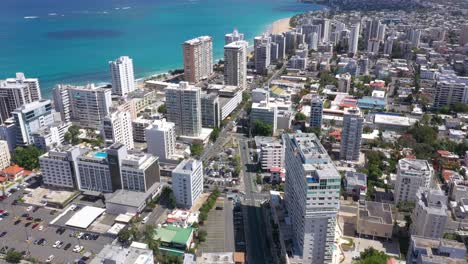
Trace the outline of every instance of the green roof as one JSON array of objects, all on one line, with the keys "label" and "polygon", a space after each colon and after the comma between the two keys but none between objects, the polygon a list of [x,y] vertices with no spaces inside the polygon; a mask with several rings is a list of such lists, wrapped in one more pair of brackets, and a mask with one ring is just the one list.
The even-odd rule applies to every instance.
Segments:
[{"label": "green roof", "polygon": [[179,244],[184,245],[186,245],[191,236],[193,229],[190,227],[185,228],[168,225],[170,226],[166,226],[158,228],[157,228],[153,237],[156,240],[160,239],[162,242]]}]

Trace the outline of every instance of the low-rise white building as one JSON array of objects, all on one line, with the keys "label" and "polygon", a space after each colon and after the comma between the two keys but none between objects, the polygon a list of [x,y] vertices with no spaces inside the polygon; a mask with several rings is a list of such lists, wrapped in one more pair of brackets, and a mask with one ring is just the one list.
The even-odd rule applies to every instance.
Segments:
[{"label": "low-rise white building", "polygon": [[271,125],[272,129],[272,133],[276,133],[275,132],[277,128],[277,118],[278,110],[276,105],[274,104],[270,105],[269,102],[265,102],[263,101],[259,103],[253,103],[250,115],[250,121],[253,126],[257,121],[261,121],[269,125]]}]

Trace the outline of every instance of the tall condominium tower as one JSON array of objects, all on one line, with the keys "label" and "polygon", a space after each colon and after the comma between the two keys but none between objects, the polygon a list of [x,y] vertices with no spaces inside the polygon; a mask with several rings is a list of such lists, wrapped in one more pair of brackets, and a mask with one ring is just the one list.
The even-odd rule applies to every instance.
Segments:
[{"label": "tall condominium tower", "polygon": [[311,105],[310,122],[310,127],[313,128],[321,128],[322,123],[323,107],[323,103],[322,99],[318,96],[314,96],[311,101]]},{"label": "tall condominium tower", "polygon": [[39,101],[36,101],[22,106],[13,111],[12,113],[17,131],[16,136],[16,144],[22,146],[29,145],[33,143],[33,139],[32,134],[37,131],[50,125],[53,124],[54,120],[52,110],[52,105],[50,100],[43,100]]},{"label": "tall condominium tower", "polygon": [[95,129],[99,129],[102,123],[102,121],[110,112],[110,108],[112,103],[111,96],[111,91],[112,90],[100,87],[95,87],[94,84],[89,84],[85,86],[58,85],[54,91],[54,103],[57,111],[61,112],[63,121],[72,121],[77,123],[81,126]]},{"label": "tall condominium tower", "polygon": [[[376,50],[375,46],[377,46],[382,42],[384,41],[386,25],[381,23],[381,21],[377,19],[373,19],[366,22],[366,26],[364,38],[364,42],[367,46],[368,51],[371,52]],[[368,47],[371,46],[373,47]]]},{"label": "tall condominium tower", "polygon": [[285,58],[286,52],[285,48],[286,48],[285,40],[285,36],[282,34],[271,34],[270,37],[272,43],[276,43],[278,47],[277,57],[276,60],[281,60]]},{"label": "tall condominium tower", "polygon": [[213,71],[213,58],[212,41],[212,37],[208,36],[203,36],[183,42],[183,46],[184,76],[185,81],[192,83],[199,83],[202,79],[207,78],[212,75]]},{"label": "tall condominium tower", "polygon": [[357,23],[351,27],[351,31],[350,36],[348,40],[348,53],[356,54],[358,50],[358,44],[360,32],[360,25],[361,24]]},{"label": "tall condominium tower", "polygon": [[241,89],[245,89],[247,84],[247,52],[248,42],[240,40],[242,41],[238,41],[232,42],[224,47],[224,80],[226,85],[231,85],[240,87]]},{"label": "tall condominium tower", "polygon": [[267,74],[269,65],[270,65],[271,61],[271,51],[270,38],[267,36],[257,36],[254,40],[254,49],[255,65],[255,69],[257,73],[262,74]]},{"label": "tall condominium tower", "polygon": [[133,65],[133,60],[127,56],[122,56],[114,61],[110,61],[109,63],[112,79],[112,93],[117,95],[124,96],[129,93],[135,90],[135,83]]},{"label": "tall condominium tower", "polygon": [[130,112],[126,111],[117,111],[110,114],[103,119],[102,128],[102,135],[104,136],[105,142],[109,146],[115,143],[120,143],[125,145],[129,150],[134,148],[133,136],[132,121],[132,117]]},{"label": "tall condominium tower", "polygon": [[200,135],[202,127],[201,108],[201,92],[200,88],[191,85],[187,82],[181,82],[177,85],[173,85],[169,86],[165,89],[165,93],[167,114],[167,121],[175,123],[176,133],[179,135],[190,136],[194,136],[196,137]]},{"label": "tall condominium tower", "polygon": [[225,34],[225,45],[227,45],[233,42],[238,41],[244,40],[244,34],[240,33],[239,33],[237,29],[233,29],[235,30],[231,33]]},{"label": "tall condominium tower", "polygon": [[41,95],[40,88],[38,79],[34,78],[25,78],[24,73],[17,73],[15,78],[8,78],[5,80],[0,80],[0,123],[2,123],[7,119],[11,117],[11,112],[25,104],[41,100]]},{"label": "tall condominium tower", "polygon": [[445,226],[448,220],[447,207],[447,197],[443,191],[439,189],[431,189],[422,187],[418,189],[416,196],[416,201],[414,209],[411,216],[412,224],[410,230],[411,235],[421,236],[429,238],[441,238],[444,234]]},{"label": "tall condominium tower", "polygon": [[358,108],[347,108],[344,113],[342,134],[340,152],[340,159],[345,160],[358,160],[359,158],[362,138],[363,122],[364,120]]},{"label": "tall condominium tower", "polygon": [[293,135],[283,134],[283,142],[285,142],[285,162],[286,173],[285,196],[286,208],[291,219],[293,243],[297,253],[298,263],[332,263],[336,221],[339,208],[339,198],[341,177],[320,141],[313,133],[301,133]]}]

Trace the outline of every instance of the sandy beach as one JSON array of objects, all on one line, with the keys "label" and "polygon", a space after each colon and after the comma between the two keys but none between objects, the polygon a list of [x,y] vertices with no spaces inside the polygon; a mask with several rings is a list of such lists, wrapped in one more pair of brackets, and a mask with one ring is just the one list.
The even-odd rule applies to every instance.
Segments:
[{"label": "sandy beach", "polygon": [[287,31],[290,29],[289,20],[290,22],[290,17],[286,18],[285,18],[277,20],[274,22],[272,24],[269,30],[269,33],[274,34],[279,34]]}]

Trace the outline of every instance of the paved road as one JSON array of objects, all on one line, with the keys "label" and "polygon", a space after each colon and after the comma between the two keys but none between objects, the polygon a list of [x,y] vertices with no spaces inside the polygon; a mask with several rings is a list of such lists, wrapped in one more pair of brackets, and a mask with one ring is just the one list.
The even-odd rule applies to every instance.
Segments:
[{"label": "paved road", "polygon": [[245,192],[243,206],[243,211],[245,215],[245,233],[247,249],[247,259],[248,263],[253,263],[257,264],[266,263],[271,263],[270,251],[268,248],[268,243],[266,240],[265,223],[263,218],[262,209],[258,206],[259,204],[255,199],[259,197],[256,194],[256,187],[253,182],[255,175],[254,173],[250,173],[246,167],[250,165],[249,160],[250,155],[246,139],[240,141],[241,162],[244,164],[243,169]]}]

